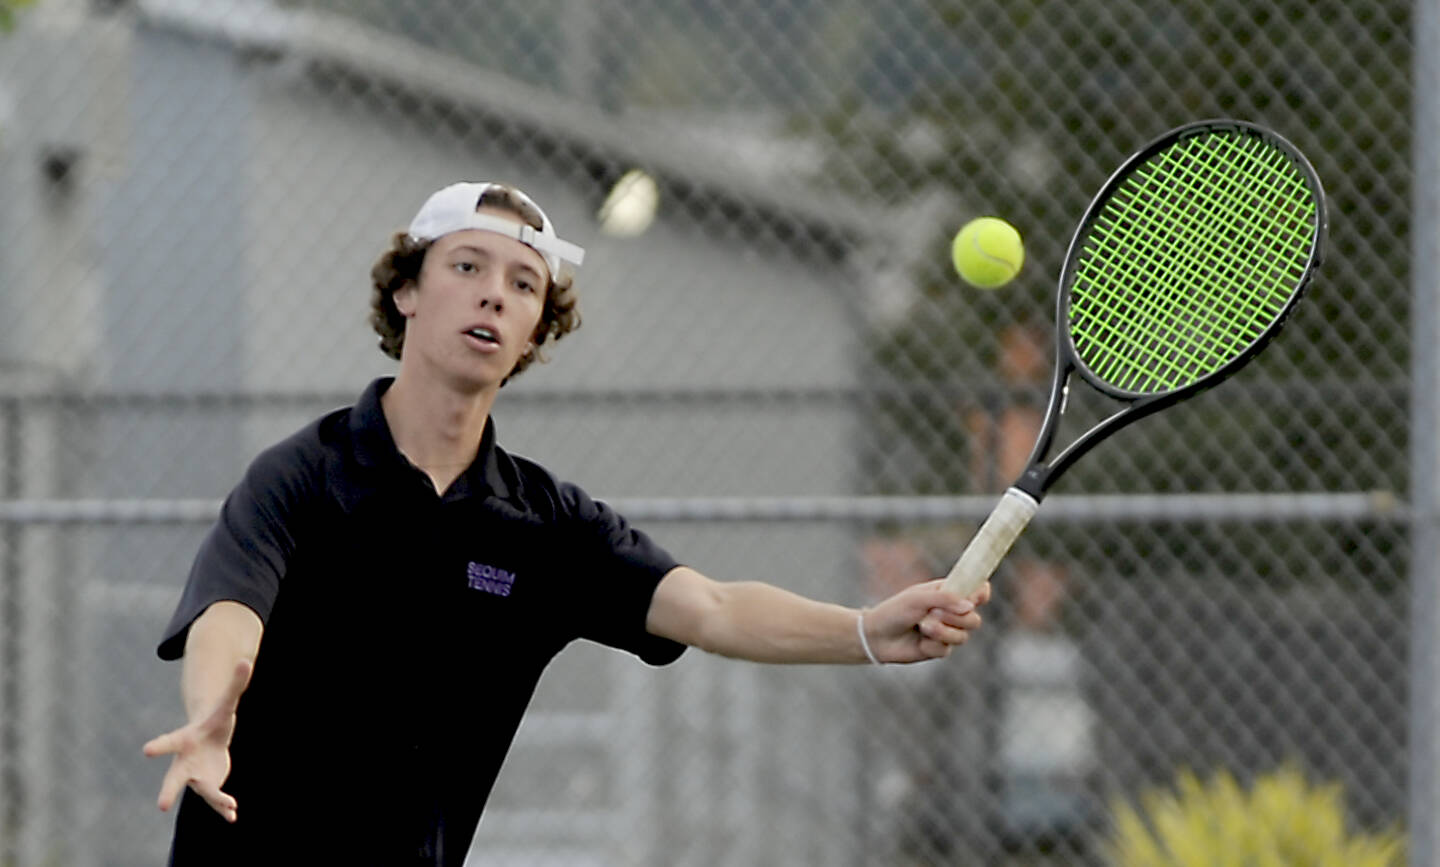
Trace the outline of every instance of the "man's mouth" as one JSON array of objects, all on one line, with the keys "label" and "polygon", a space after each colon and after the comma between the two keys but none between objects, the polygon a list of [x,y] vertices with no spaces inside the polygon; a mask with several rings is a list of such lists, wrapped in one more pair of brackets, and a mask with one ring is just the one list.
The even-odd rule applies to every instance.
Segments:
[{"label": "man's mouth", "polygon": [[463,332],[468,335],[483,343],[490,344],[499,344],[500,340],[498,333],[488,328],[482,327],[476,327]]}]

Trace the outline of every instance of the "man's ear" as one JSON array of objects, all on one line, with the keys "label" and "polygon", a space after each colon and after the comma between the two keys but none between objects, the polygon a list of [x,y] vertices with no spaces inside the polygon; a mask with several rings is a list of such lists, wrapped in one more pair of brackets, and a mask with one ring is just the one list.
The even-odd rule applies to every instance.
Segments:
[{"label": "man's ear", "polygon": [[416,305],[416,300],[415,296],[418,291],[418,287],[414,280],[408,280],[392,294],[393,301],[398,311],[407,318],[414,316]]}]

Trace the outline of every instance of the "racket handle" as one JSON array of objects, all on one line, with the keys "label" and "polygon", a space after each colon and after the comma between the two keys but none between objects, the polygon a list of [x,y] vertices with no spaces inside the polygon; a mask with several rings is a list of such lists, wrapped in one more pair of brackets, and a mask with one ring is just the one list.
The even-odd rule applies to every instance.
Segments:
[{"label": "racket handle", "polygon": [[986,520],[947,576],[942,590],[967,597],[988,580],[1038,509],[1039,501],[1017,488],[1012,487],[1006,491],[998,505]]}]

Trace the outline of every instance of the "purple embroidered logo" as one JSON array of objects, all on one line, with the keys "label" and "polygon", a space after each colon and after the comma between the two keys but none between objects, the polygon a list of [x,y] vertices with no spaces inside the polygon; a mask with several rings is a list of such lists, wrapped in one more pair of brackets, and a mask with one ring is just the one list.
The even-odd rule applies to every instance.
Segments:
[{"label": "purple embroidered logo", "polygon": [[514,573],[500,568],[471,561],[467,567],[468,586],[473,589],[503,597],[510,595],[516,577]]}]

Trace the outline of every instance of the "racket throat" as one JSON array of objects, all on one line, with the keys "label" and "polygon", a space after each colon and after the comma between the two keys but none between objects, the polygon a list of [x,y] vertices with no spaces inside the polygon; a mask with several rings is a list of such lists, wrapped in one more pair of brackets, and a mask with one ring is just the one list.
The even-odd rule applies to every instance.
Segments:
[{"label": "racket throat", "polygon": [[1044,462],[1049,453],[1068,404],[1071,368],[1069,364],[1059,364],[1056,369],[1049,402],[1042,425],[1028,459],[1026,468],[1018,479],[1013,483],[1012,488],[1025,493],[1038,504],[1050,486],[1054,474],[1050,465]]},{"label": "racket throat", "polygon": [[1050,485],[1051,470],[1049,466],[1041,464],[1028,467],[1009,489],[1022,493],[1038,504],[1044,497]]}]

